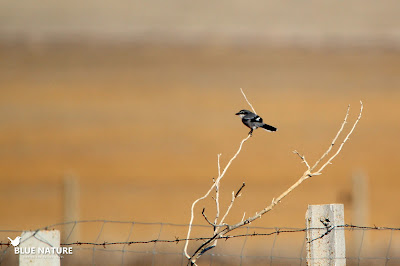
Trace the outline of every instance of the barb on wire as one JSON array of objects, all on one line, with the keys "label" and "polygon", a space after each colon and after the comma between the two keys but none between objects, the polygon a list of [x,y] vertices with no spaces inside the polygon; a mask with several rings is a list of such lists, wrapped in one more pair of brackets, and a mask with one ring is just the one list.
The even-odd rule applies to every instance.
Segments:
[{"label": "barb on wire", "polygon": [[[72,242],[66,242],[59,244],[62,246],[81,246],[85,245],[94,246],[101,246],[103,247],[115,245],[133,245],[155,243],[155,242],[164,243],[179,243],[185,241],[206,241],[212,239],[213,237],[180,238],[179,238],[177,236],[172,239],[154,239],[139,241],[125,241],[117,242],[113,241],[95,242],[78,241]],[[314,228],[299,228],[277,227],[249,227],[249,231],[255,231],[252,233],[238,234],[220,236],[217,238],[226,240],[244,237],[259,237],[304,232],[315,230],[327,229],[325,226],[324,227]],[[329,230],[320,236],[320,239],[332,231],[341,228],[351,231],[355,230],[370,231],[400,231],[400,227],[370,226],[361,226],[350,224],[346,224],[342,225],[338,225],[329,227]],[[119,221],[106,221],[110,223],[117,223],[126,224],[126,223],[146,225],[166,225],[166,223],[147,223]],[[51,230],[70,223],[61,223],[54,226],[43,227]],[[0,246],[4,246],[6,247],[11,246],[10,241],[6,242],[0,242]],[[24,230],[0,230],[3,232],[21,232]],[[176,227],[188,226],[183,224],[168,224]],[[256,232],[256,230],[269,230],[272,232],[262,233]],[[89,221],[76,221],[77,224],[91,222]],[[192,225],[198,227],[208,227],[203,225]],[[35,230],[35,232],[43,229],[43,228]],[[92,222],[99,222],[96,220]]]}]

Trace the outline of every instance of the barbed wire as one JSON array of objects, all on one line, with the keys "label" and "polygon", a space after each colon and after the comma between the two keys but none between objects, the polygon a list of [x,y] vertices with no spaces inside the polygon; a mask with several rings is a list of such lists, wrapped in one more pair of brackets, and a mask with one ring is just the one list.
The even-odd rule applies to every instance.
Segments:
[{"label": "barbed wire", "polygon": [[[214,237],[204,237],[180,238],[176,236],[175,239],[154,239],[142,241],[130,241],[108,242],[104,241],[100,243],[96,242],[92,242],[78,241],[61,243],[60,246],[71,246],[75,245],[77,246],[88,245],[97,246],[124,245],[144,244],[155,243],[177,243],[188,240],[189,241],[204,241],[209,240]],[[184,227],[188,226],[188,224],[164,223],[148,222],[116,221],[110,220],[83,220],[79,221],[73,221],[53,224],[48,226],[41,227],[35,230],[30,231],[52,230],[56,227],[73,224],[73,226],[67,238],[68,239],[71,235],[76,225],[82,223],[94,223],[101,222],[103,224],[98,236],[100,236],[106,223],[130,224],[145,225],[157,225],[161,226],[166,225]],[[307,228],[276,227],[264,227],[250,226],[245,229],[248,230],[252,229],[273,230],[273,232],[265,233],[257,233],[257,232],[242,234],[228,235],[217,238],[220,239],[227,240],[235,238],[246,237],[268,236],[289,233],[293,233],[306,232],[312,230],[317,230],[326,229],[325,227]],[[349,230],[366,230],[389,231],[400,231],[400,227],[396,227],[368,226],[361,226],[349,224],[338,225],[333,228],[331,228],[325,233],[318,238],[321,238],[328,234],[335,228],[343,228]],[[0,232],[17,232],[28,231],[26,230],[17,230],[0,230]],[[10,246],[12,243],[0,241],[0,246]],[[193,225],[196,227],[203,227],[208,228],[208,225]]]},{"label": "barbed wire", "polygon": [[[111,264],[164,265],[164,259],[175,265],[186,265],[187,260],[183,252],[183,241],[207,241],[214,237],[209,225],[194,225],[200,232],[197,236],[187,239],[178,235],[184,234],[188,224],[103,220],[80,220],[53,224],[35,229],[31,237],[36,237],[35,233],[44,230],[62,230],[64,236],[60,246],[74,247],[74,256],[68,256],[63,258],[67,264],[81,263],[95,265],[99,264]],[[203,260],[209,260],[209,265],[215,265],[237,263],[241,265],[251,265],[255,262],[272,265],[276,263],[281,264],[290,264],[305,265],[307,260],[306,253],[307,232],[311,230],[323,230],[319,238],[324,237],[335,230],[344,230],[353,237],[360,236],[359,240],[351,252],[345,254],[349,265],[358,265],[364,261],[370,262],[378,260],[384,264],[400,262],[400,251],[394,244],[397,236],[395,232],[400,232],[400,227],[372,226],[361,226],[350,224],[329,227],[307,228],[283,227],[267,227],[253,226],[243,227],[238,233],[222,236],[217,239],[229,241],[229,245],[220,245],[220,247],[205,254]],[[21,233],[29,230],[1,229],[0,236],[4,236],[4,240],[0,242],[0,265],[9,265],[19,257],[13,255],[11,243],[6,239],[9,234]],[[384,238],[390,242],[380,242],[379,252],[372,253],[365,234],[373,232],[391,232],[379,235]],[[81,241],[78,227],[89,228],[90,234],[86,229],[83,237],[87,239],[89,235],[93,241]],[[115,236],[115,227],[121,232],[123,241],[106,241],[110,239],[121,238],[121,234]],[[106,260],[112,256],[112,260],[107,263]],[[262,245],[254,245],[258,242]],[[126,232],[125,237],[122,232]],[[292,247],[288,249],[288,245]]]}]

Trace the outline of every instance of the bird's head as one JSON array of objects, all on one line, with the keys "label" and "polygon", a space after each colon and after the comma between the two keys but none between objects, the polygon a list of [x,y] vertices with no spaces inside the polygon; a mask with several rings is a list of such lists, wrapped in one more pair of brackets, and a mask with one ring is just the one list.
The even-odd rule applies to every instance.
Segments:
[{"label": "bird's head", "polygon": [[252,112],[248,110],[242,109],[244,110],[241,110],[237,113],[234,115],[238,115],[242,118],[246,115],[253,113]]}]

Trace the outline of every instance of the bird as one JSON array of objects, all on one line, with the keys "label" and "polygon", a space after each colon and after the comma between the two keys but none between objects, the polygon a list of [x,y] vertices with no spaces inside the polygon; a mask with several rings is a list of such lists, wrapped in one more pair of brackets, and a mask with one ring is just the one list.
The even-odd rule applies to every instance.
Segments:
[{"label": "bird", "polygon": [[235,114],[239,116],[242,118],[242,123],[251,129],[249,133],[247,133],[251,136],[252,136],[253,130],[258,128],[260,127],[267,131],[272,132],[278,131],[276,130],[278,129],[270,125],[263,123],[263,119],[261,117],[254,113],[248,110],[244,109]]},{"label": "bird", "polygon": [[9,237],[8,238],[13,246],[15,247],[19,245],[20,243],[20,241],[21,237],[19,236],[17,236],[14,240]]}]

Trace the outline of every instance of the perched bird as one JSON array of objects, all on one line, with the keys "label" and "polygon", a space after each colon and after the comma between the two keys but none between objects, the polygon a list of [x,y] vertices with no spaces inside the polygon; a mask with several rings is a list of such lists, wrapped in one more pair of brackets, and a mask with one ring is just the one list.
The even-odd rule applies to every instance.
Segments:
[{"label": "perched bird", "polygon": [[263,123],[263,119],[261,117],[254,113],[248,110],[242,110],[235,114],[238,115],[242,118],[242,123],[251,129],[248,135],[252,135],[254,129],[256,129],[260,127],[267,131],[274,132],[278,129],[270,125]]},{"label": "perched bird", "polygon": [[22,237],[18,236],[13,240],[9,237],[8,238],[13,246],[15,247],[19,245],[20,244],[20,240],[21,238]]}]

